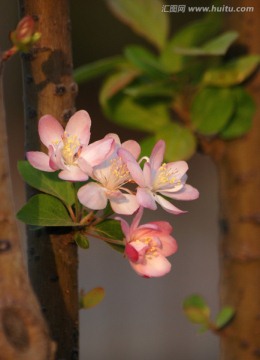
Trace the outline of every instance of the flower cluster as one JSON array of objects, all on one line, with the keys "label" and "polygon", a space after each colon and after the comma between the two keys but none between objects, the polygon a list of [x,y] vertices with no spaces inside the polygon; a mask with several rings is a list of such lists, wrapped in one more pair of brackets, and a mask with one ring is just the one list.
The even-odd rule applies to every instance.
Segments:
[{"label": "flower cluster", "polygon": [[135,215],[131,226],[123,218],[117,218],[121,223],[125,244],[125,255],[129,260],[131,265],[139,275],[147,277],[156,277],[161,276],[169,272],[171,266],[166,257],[176,252],[177,248],[175,239],[170,235],[172,228],[168,222],[162,221],[139,225],[144,209],[157,210],[157,203],[166,211],[173,214],[180,214],[184,212],[171,203],[168,199],[185,200],[195,200],[199,195],[198,191],[186,183],[188,166],[185,161],[163,163],[165,148],[165,143],[161,140],[155,145],[150,156],[139,159],[141,149],[139,144],[133,140],[129,140],[122,143],[116,134],[108,134],[102,139],[89,144],[91,120],[87,112],[82,110],[77,112],[71,117],[64,130],[58,121],[50,115],[43,116],[39,121],[39,135],[42,142],[47,147],[48,153],[33,151],[27,152],[27,158],[31,165],[39,170],[51,172],[59,171],[59,179],[75,182],[84,182],[77,192],[77,197],[87,213],[105,209],[109,203],[114,213],[122,215]]}]

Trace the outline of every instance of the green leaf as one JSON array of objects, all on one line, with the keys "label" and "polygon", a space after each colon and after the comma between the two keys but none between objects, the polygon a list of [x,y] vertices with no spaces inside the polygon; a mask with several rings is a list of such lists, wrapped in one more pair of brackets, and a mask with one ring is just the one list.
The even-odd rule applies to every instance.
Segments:
[{"label": "green leaf", "polygon": [[28,203],[24,205],[22,209],[17,213],[17,218],[25,223],[30,225],[43,226],[77,226],[78,224],[74,223],[70,217],[65,207],[61,201],[55,197],[48,195],[44,194],[36,195],[29,199]]},{"label": "green leaf", "polygon": [[161,54],[161,62],[163,66],[167,71],[175,73],[183,69],[187,63],[191,60],[185,56],[178,54],[176,54],[175,49],[178,47],[187,48],[201,45],[202,44],[214,36],[218,33],[221,27],[221,23],[219,14],[215,14],[211,13],[201,19],[191,23],[184,27],[173,36],[170,40]]},{"label": "green leaf", "polygon": [[200,47],[196,47],[186,48],[177,47],[175,48],[175,52],[179,54],[191,56],[204,56],[208,55],[215,56],[224,55],[232,43],[237,39],[238,35],[238,33],[233,31],[229,31],[217,37],[206,43]]},{"label": "green leaf", "polygon": [[140,35],[144,37],[149,41],[160,49],[164,47],[166,39],[168,34],[169,26],[169,20],[167,14],[161,11],[162,7],[162,2],[158,0],[140,0],[136,1],[130,0],[107,0],[108,5],[112,11],[119,19],[125,23]]},{"label": "green leaf", "polygon": [[75,201],[75,196],[73,187],[73,183],[59,179],[57,172],[44,172],[39,170],[32,167],[28,161],[18,161],[18,168],[19,172],[26,183],[40,191],[47,193],[56,197],[63,201],[66,205],[71,206]]},{"label": "green leaf", "polygon": [[74,240],[80,248],[87,249],[89,248],[89,242],[87,236],[78,232],[76,232],[74,236]]},{"label": "green leaf", "polygon": [[256,108],[254,101],[250,94],[248,94],[242,87],[239,87],[232,89],[232,91],[235,101],[235,109],[234,113],[229,121],[223,130],[219,134],[221,138],[226,139],[231,139],[236,138],[245,134],[249,131],[252,125],[253,118]]},{"label": "green leaf", "polygon": [[106,242],[111,246],[111,247],[118,251],[122,253],[124,252],[125,245],[124,244],[124,235],[121,228],[121,222],[113,219],[107,219],[97,224],[93,230],[99,235],[101,236],[109,239],[122,241],[122,245],[120,244],[114,244]]},{"label": "green leaf", "polygon": [[221,309],[221,310],[218,314],[215,321],[215,325],[217,329],[220,329],[226,326],[233,318],[235,314],[235,312],[234,308],[230,307],[225,307]]},{"label": "green leaf", "polygon": [[121,224],[120,221],[112,219],[107,219],[95,225],[95,231],[102,235],[103,236],[113,239],[118,240],[122,240],[123,242],[124,235],[121,228]]},{"label": "green leaf", "polygon": [[194,323],[205,325],[209,324],[210,309],[209,308],[205,301],[201,296],[197,295],[192,295],[190,296],[184,300],[183,305],[183,310],[185,314],[190,321]]},{"label": "green leaf", "polygon": [[123,92],[125,94],[135,98],[161,98],[172,99],[172,98],[177,91],[177,89],[178,85],[168,79],[166,80],[162,80],[150,81],[146,83],[142,84],[131,85],[126,88]]},{"label": "green leaf", "polygon": [[104,59],[88,64],[82,66],[74,70],[73,77],[74,75],[74,80],[79,84],[86,82],[94,78],[101,76],[114,69],[124,61],[123,57],[117,56],[116,57],[112,57],[110,58]]},{"label": "green leaf", "polygon": [[85,291],[81,291],[80,296],[80,308],[83,309],[88,309],[93,307],[97,305],[104,299],[105,293],[104,289],[101,287],[97,287],[91,290],[86,293],[83,292]]},{"label": "green leaf", "polygon": [[195,152],[196,148],[196,141],[195,137],[192,132],[188,129],[176,123],[170,123],[165,126],[156,132],[155,137],[156,135],[156,140],[162,139],[166,142],[165,160],[170,161],[185,160],[190,158]]},{"label": "green leaf", "polygon": [[144,131],[153,133],[165,125],[170,121],[168,110],[166,106],[162,103],[153,101],[144,103],[131,98],[122,94],[117,95],[119,96],[113,98],[110,102],[107,102],[104,109],[107,116],[114,122],[125,127],[132,129]]},{"label": "green leaf", "polygon": [[260,59],[260,55],[250,55],[244,56],[233,60],[219,67],[207,70],[204,74],[203,79],[203,83],[209,85],[224,87],[225,86],[230,86],[242,83],[244,81],[254,72],[259,65]]},{"label": "green leaf", "polygon": [[108,77],[104,83],[100,93],[99,98],[101,104],[108,117],[109,117],[110,110],[108,104],[109,100],[114,96],[121,90],[123,89],[130,83],[139,75],[139,71],[136,69],[132,67],[125,67],[125,68],[118,72]]},{"label": "green leaf", "polygon": [[159,62],[155,55],[142,46],[135,45],[131,45],[126,48],[125,47],[124,53],[128,61],[129,61],[133,64],[139,69],[143,72],[148,74],[152,76],[163,77],[169,76],[163,71],[162,67]]},{"label": "green leaf", "polygon": [[198,132],[204,135],[214,135],[218,133],[223,130],[226,125],[231,117],[234,111],[234,99],[232,93],[229,89],[213,88],[204,88],[198,92],[193,100],[191,111],[191,120],[194,127]]}]

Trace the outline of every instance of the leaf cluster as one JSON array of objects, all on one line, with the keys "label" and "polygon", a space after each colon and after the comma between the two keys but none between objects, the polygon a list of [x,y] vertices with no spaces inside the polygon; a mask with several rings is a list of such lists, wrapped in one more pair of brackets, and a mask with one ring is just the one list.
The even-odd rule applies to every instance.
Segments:
[{"label": "leaf cluster", "polygon": [[183,310],[186,316],[190,322],[200,325],[200,333],[205,331],[210,330],[217,333],[225,327],[231,322],[235,315],[235,311],[232,307],[228,306],[223,307],[219,312],[213,322],[210,318],[210,309],[208,305],[200,295],[194,294],[185,299],[183,303]]},{"label": "leaf cluster", "polygon": [[27,184],[41,192],[31,197],[27,203],[18,211],[17,218],[26,224],[31,225],[31,228],[36,230],[42,227],[65,227],[71,228],[74,240],[78,246],[84,249],[89,249],[89,243],[88,236],[96,237],[103,240],[109,244],[116,250],[123,252],[124,250],[123,234],[121,228],[120,222],[116,220],[107,218],[111,213],[111,208],[105,209],[101,215],[87,210],[78,202],[76,194],[77,189],[84,184],[65,181],[59,178],[57,172],[44,172],[32,167],[28,161],[20,161],[18,164],[18,169],[23,179]]},{"label": "leaf cluster", "polygon": [[161,12],[163,3],[159,0],[146,1],[118,0],[106,0],[108,5],[116,17],[149,42],[154,48],[137,45],[128,45],[120,56],[100,60],[95,63],[85,65],[75,71],[75,79],[79,84],[98,76],[106,76],[100,92],[100,103],[105,115],[112,121],[125,127],[141,131],[147,134],[141,146],[144,152],[149,153],[155,141],[163,138],[167,144],[166,161],[190,158],[196,150],[198,139],[202,137],[210,138],[217,137],[227,140],[242,136],[250,129],[255,107],[253,100],[244,87],[245,83],[255,71],[259,64],[260,59],[258,55],[244,55],[236,57],[230,56],[230,50],[240,35],[233,31],[221,32],[222,22],[219,13],[211,13],[200,19],[187,25],[172,35],[169,30],[170,26],[168,13]]}]

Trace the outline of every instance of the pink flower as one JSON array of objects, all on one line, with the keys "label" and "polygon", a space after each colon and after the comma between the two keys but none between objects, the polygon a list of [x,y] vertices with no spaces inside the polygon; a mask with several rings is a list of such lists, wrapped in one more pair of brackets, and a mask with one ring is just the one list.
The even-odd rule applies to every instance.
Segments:
[{"label": "pink flower", "polygon": [[125,236],[125,240],[126,244],[125,249],[125,254],[134,270],[140,275],[146,277],[159,277],[168,273],[171,268],[171,263],[165,258],[173,254],[177,251],[177,244],[175,239],[169,234],[173,231],[171,225],[167,222],[162,221],[152,222],[139,226],[138,226],[143,213],[143,208],[140,208],[136,214],[130,227],[126,221],[120,218],[122,230]]},{"label": "pink flower", "polygon": [[90,182],[79,189],[78,194],[79,201],[85,206],[93,210],[100,210],[105,208],[109,199],[112,208],[114,212],[127,215],[133,214],[139,207],[136,198],[129,189],[127,189],[124,185],[131,181],[131,176],[126,166],[116,152],[121,148],[128,150],[133,158],[137,158],[140,152],[140,147],[138,143],[132,140],[126,141],[121,145],[120,141],[117,135],[113,134],[109,134],[104,138],[109,139],[114,139],[116,145],[112,154],[103,162],[101,164],[94,167],[91,177],[96,182]]},{"label": "pink flower", "polygon": [[186,184],[188,165],[185,161],[180,161],[162,164],[165,148],[165,142],[160,139],[154,147],[149,160],[147,157],[142,171],[139,164],[126,150],[119,150],[119,154],[127,165],[133,179],[138,185],[136,197],[140,206],[154,210],[157,210],[157,203],[161,205],[163,209],[170,213],[179,214],[184,212],[176,207],[168,201],[164,197],[180,200],[193,200],[199,197],[199,192],[191,186]]},{"label": "pink flower", "polygon": [[46,115],[40,118],[38,128],[40,138],[42,142],[48,149],[48,155],[42,152],[34,151],[27,152],[27,158],[32,166],[40,170],[51,172],[58,170],[63,170],[58,174],[61,179],[73,181],[83,181],[87,180],[92,170],[92,167],[97,165],[103,161],[110,153],[114,143],[112,138],[108,138],[97,141],[89,145],[91,120],[87,112],[81,109],[71,117],[66,126],[65,131],[59,122],[55,118],[50,115]]}]

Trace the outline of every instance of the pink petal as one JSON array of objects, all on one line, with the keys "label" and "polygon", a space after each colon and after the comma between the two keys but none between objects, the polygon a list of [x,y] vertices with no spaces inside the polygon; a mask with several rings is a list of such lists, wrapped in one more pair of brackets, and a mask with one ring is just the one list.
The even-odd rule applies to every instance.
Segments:
[{"label": "pink petal", "polygon": [[140,226],[140,228],[144,227],[148,227],[152,229],[153,229],[158,232],[162,232],[166,234],[170,234],[171,233],[173,229],[169,222],[165,221],[156,221],[154,222],[150,222],[146,224]]},{"label": "pink petal", "polygon": [[161,165],[163,161],[165,149],[165,143],[163,140],[159,140],[154,147],[151,154],[150,159],[151,168],[157,170]]},{"label": "pink petal", "polygon": [[121,196],[116,196],[114,197],[110,196],[110,203],[112,208],[115,213],[127,215],[131,215],[138,209],[139,205],[137,201],[135,196],[130,194],[123,194],[123,192]]},{"label": "pink petal", "polygon": [[142,207],[151,209],[152,210],[156,210],[157,208],[157,207],[153,194],[150,190],[146,188],[142,188],[138,187],[137,190],[136,197],[138,202]]},{"label": "pink petal", "polygon": [[127,140],[129,141],[125,141],[122,145],[122,148],[126,150],[132,154],[135,159],[137,159],[139,156],[141,151],[141,147],[140,146],[136,141],[132,140]]},{"label": "pink petal", "polygon": [[93,182],[90,182],[80,188],[77,194],[79,201],[85,206],[93,210],[100,210],[105,208],[107,204],[107,199],[105,191],[105,189],[98,184]]},{"label": "pink petal", "polygon": [[90,136],[90,132],[91,120],[89,115],[86,111],[82,110],[80,110],[75,113],[69,120],[66,126],[65,131],[67,136],[75,136],[79,139],[81,144],[88,144],[89,142]]},{"label": "pink petal", "polygon": [[62,140],[62,137],[64,133],[64,130],[60,123],[52,116],[50,115],[44,115],[46,116],[41,117],[38,124],[38,130],[41,141],[46,147],[48,147],[54,143]]},{"label": "pink petal", "polygon": [[120,146],[121,144],[120,139],[118,135],[113,133],[110,133],[105,136],[106,140],[108,138],[112,138],[115,142],[115,144]]},{"label": "pink petal", "polygon": [[140,186],[145,187],[146,185],[146,183],[144,177],[143,172],[139,165],[136,161],[133,155],[128,151],[122,148],[121,147],[118,151],[118,155],[122,158],[123,162],[126,163],[128,169],[134,181]]},{"label": "pink petal", "polygon": [[78,166],[72,165],[71,166],[67,166],[67,169],[63,170],[59,173],[59,178],[70,181],[84,181],[88,180],[88,175],[81,170]]},{"label": "pink petal", "polygon": [[137,262],[139,258],[139,254],[138,252],[131,244],[127,243],[125,247],[125,254],[130,261],[133,262]]},{"label": "pink petal", "polygon": [[30,164],[35,168],[39,170],[50,172],[54,172],[55,170],[49,166],[49,156],[46,154],[42,152],[34,151],[30,151],[26,153],[27,158]]},{"label": "pink petal", "polygon": [[130,233],[132,233],[138,226],[143,215],[143,207],[140,207],[137,212],[134,218],[133,219],[132,223],[130,227]]},{"label": "pink petal", "polygon": [[181,200],[185,201],[198,199],[197,198],[199,197],[199,193],[198,190],[187,184],[185,184],[183,188],[180,190],[176,192],[172,192],[167,190],[163,191],[160,191],[160,193],[164,195],[173,199]]},{"label": "pink petal", "polygon": [[147,162],[144,165],[143,170],[143,174],[145,181],[146,186],[152,188],[153,182],[152,175],[151,164]]},{"label": "pink petal", "polygon": [[166,168],[174,173],[174,177],[177,179],[179,179],[186,173],[188,169],[188,165],[187,162],[183,161],[177,161],[175,162],[167,163]]},{"label": "pink petal", "polygon": [[171,236],[167,235],[159,234],[162,245],[162,249],[161,247],[160,251],[163,256],[169,256],[173,254],[177,251],[178,247],[176,240]]},{"label": "pink petal", "polygon": [[78,165],[83,172],[90,176],[92,175],[93,171],[93,169],[91,165],[87,163],[88,162],[84,160],[86,159],[80,158],[79,158],[77,162]]},{"label": "pink petal", "polygon": [[158,277],[163,276],[168,273],[171,269],[171,264],[163,255],[159,254],[156,256],[146,257],[146,261],[143,263],[136,263],[130,262],[130,263],[133,268],[139,275],[147,277]]},{"label": "pink petal", "polygon": [[61,158],[61,153],[58,149],[57,152],[51,144],[49,147],[49,163],[50,167],[54,170],[63,169],[64,167],[64,165]]},{"label": "pink petal", "polygon": [[81,157],[88,163],[93,167],[98,165],[102,162],[109,156],[110,156],[112,151],[113,151],[114,145],[114,140],[111,138],[107,138],[95,142],[91,144],[84,148],[80,156]]},{"label": "pink petal", "polygon": [[167,200],[163,198],[163,197],[159,195],[155,195],[155,199],[161,206],[164,210],[168,212],[176,215],[184,213],[186,213],[186,211],[183,211],[179,209],[172,204]]},{"label": "pink petal", "polygon": [[121,222],[121,228],[123,233],[124,233],[126,240],[126,241],[130,241],[129,236],[129,226],[127,222],[123,219],[119,217],[115,217],[115,219]]}]

